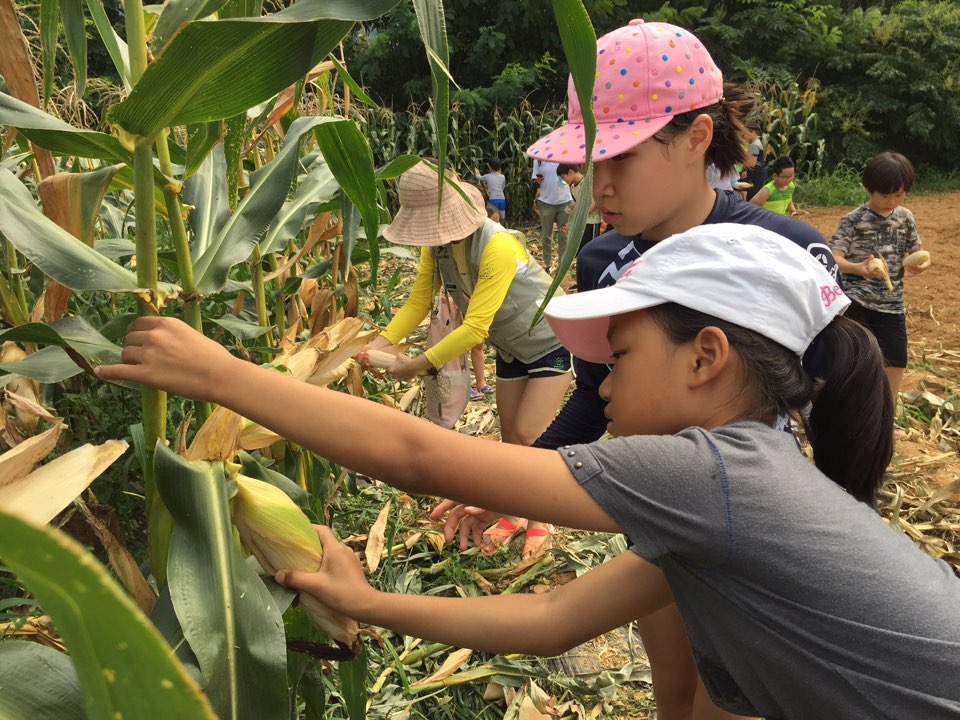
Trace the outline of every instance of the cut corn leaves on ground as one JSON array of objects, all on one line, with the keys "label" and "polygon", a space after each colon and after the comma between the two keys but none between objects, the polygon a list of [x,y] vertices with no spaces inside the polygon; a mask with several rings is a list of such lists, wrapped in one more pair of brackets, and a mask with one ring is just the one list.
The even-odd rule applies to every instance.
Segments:
[{"label": "cut corn leaves on ground", "polygon": [[[322,547],[318,537],[308,518],[285,493],[273,485],[238,474],[235,478],[238,490],[233,500],[233,519],[244,548],[254,555],[265,571],[272,575],[282,568],[313,572],[319,569],[322,559]],[[301,593],[300,606],[314,625],[335,640],[354,651],[359,649],[359,626],[356,621],[333,611],[308,594]]]}]

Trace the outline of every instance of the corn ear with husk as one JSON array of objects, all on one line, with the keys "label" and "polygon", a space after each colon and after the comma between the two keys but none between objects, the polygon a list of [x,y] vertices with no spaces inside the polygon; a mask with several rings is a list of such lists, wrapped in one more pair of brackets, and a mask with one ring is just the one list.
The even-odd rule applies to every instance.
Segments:
[{"label": "corn ear with husk", "polygon": [[918,250],[906,256],[903,261],[903,266],[906,267],[918,266],[923,265],[929,261],[931,257],[929,252],[924,250]]},{"label": "corn ear with husk", "polygon": [[868,261],[866,268],[872,272],[879,272],[889,292],[893,292],[893,286],[885,260],[881,257],[874,257]]},{"label": "corn ear with husk", "polygon": [[[233,501],[233,519],[244,548],[253,554],[266,572],[273,576],[280,568],[314,572],[320,568],[323,551],[318,537],[308,518],[282,490],[270,484],[241,475],[236,475],[237,493]],[[300,606],[314,625],[340,643],[356,651],[359,641],[359,626],[356,621],[334,611],[307,593],[302,593]]]},{"label": "corn ear with husk", "polygon": [[[33,402],[39,404],[40,387],[38,382],[30,378],[21,376],[9,382],[4,386],[6,390]],[[15,342],[7,341],[0,346],[0,362],[8,363],[21,361],[26,359],[27,355]],[[25,411],[19,407],[14,408],[17,419],[23,427],[32,432],[36,432],[39,420],[38,415]]]}]

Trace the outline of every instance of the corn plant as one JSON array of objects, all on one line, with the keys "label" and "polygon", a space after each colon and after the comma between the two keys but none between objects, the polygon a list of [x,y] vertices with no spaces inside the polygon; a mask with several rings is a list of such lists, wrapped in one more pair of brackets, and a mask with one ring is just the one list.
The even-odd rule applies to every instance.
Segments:
[{"label": "corn plant", "polygon": [[767,158],[789,156],[794,162],[798,174],[816,178],[821,174],[826,154],[826,142],[822,137],[818,137],[816,129],[819,122],[819,116],[816,110],[818,83],[811,80],[802,89],[796,81],[786,86],[774,81],[754,82],[751,89],[759,100],[756,116],[761,129],[761,138]]},{"label": "corn plant", "polygon": [[[120,348],[112,342],[132,316],[175,312],[197,329],[231,334],[238,351],[294,372],[308,368],[307,381],[328,376],[310,362],[332,352],[333,377],[360,392],[355,374],[338,374],[353,352],[332,341],[305,309],[338,317],[357,313],[357,271],[352,266],[356,242],[366,235],[370,285],[376,289],[383,184],[411,167],[418,158],[395,154],[376,165],[370,143],[352,120],[334,115],[301,116],[295,109],[304,83],[315,83],[327,108],[334,71],[357,98],[369,103],[333,51],[356,21],[375,18],[400,0],[305,0],[267,15],[259,3],[165,4],[157,15],[136,0],[125,0],[125,39],[116,35],[99,0],[88,0],[86,8],[125,85],[126,97],[105,110],[111,133],[73,126],[41,108],[53,94],[52,61],[62,23],[79,95],[86,85],[84,7],[42,0],[43,93],[36,92],[30,58],[16,23],[0,22],[17,52],[0,54],[10,93],[0,93],[0,123],[14,143],[0,161],[0,226],[7,262],[0,286],[1,340],[23,342],[26,357],[0,362],[0,387],[25,377],[50,385],[90,373],[91,366],[119,359]],[[284,617],[293,595],[274,587],[247,560],[251,553],[270,569],[237,514],[244,501],[237,465],[303,500],[310,485],[312,459],[296,449],[294,481],[237,452],[244,447],[284,459],[283,441],[207,406],[193,408],[203,425],[187,449],[188,423],[180,428],[180,454],[167,449],[169,406],[164,393],[133,387],[140,393],[140,422],[130,426],[145,486],[150,568],[159,593],[149,623],[91,559],[62,537],[12,517],[0,516],[1,554],[62,626],[75,671],[53,662],[72,709],[83,704],[87,717],[253,718],[295,716],[302,701],[314,716],[323,702],[308,664],[288,662]],[[449,155],[449,78],[444,17],[439,1],[413,0],[434,80],[431,108],[405,130],[410,146],[428,145],[444,165]],[[596,39],[580,0],[555,0],[554,6],[582,95],[592,82]],[[341,664],[341,691],[351,720],[365,715],[362,648],[358,659]],[[95,324],[76,314],[88,295],[106,296],[118,316]],[[46,659],[18,646],[17,661],[35,667]],[[149,648],[143,668],[128,659],[130,646]],[[304,258],[317,247],[317,277],[303,272]],[[1,20],[14,12],[13,0],[0,0]],[[358,649],[349,633],[338,638],[351,651]],[[53,707],[32,717],[64,717]],[[319,623],[328,635],[338,636],[337,628]],[[39,694],[26,692],[24,703],[35,703]],[[112,621],[117,632],[101,632]]]}]

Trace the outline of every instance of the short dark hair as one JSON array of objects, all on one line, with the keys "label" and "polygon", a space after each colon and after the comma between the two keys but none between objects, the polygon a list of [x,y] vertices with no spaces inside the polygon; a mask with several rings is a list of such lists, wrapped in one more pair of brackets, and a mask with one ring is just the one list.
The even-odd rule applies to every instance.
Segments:
[{"label": "short dark hair", "polygon": [[486,213],[489,219],[495,214],[499,214],[500,210],[494,204],[487,203],[485,207]]},{"label": "short dark hair", "polygon": [[745,124],[745,128],[758,134],[762,133],[759,124],[756,122],[750,122]]},{"label": "short dark hair", "polygon": [[490,169],[495,170],[500,170],[502,166],[502,163],[500,159],[495,157],[491,157],[488,161],[488,165]]},{"label": "short dark hair", "polygon": [[580,165],[574,164],[561,163],[557,166],[557,176],[562,177],[572,171],[581,172]]},{"label": "short dark hair", "polygon": [[886,194],[895,193],[902,189],[907,192],[911,190],[916,178],[915,170],[910,160],[900,153],[888,151],[880,154],[870,159],[865,166],[862,177],[863,185],[868,192]]},{"label": "short dark hair", "polygon": [[771,170],[773,174],[781,174],[785,169],[794,168],[795,166],[791,158],[787,156],[781,156],[774,161],[771,166]]}]

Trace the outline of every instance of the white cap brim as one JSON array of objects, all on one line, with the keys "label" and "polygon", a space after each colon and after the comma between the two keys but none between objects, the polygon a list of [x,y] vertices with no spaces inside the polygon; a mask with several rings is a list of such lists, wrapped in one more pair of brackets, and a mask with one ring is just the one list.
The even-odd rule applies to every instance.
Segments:
[{"label": "white cap brim", "polygon": [[601,364],[613,362],[612,352],[608,338],[610,317],[648,308],[669,302],[663,298],[630,290],[624,290],[617,286],[611,286],[606,288],[552,298],[545,311],[545,315],[562,345],[576,357],[586,361]]}]

